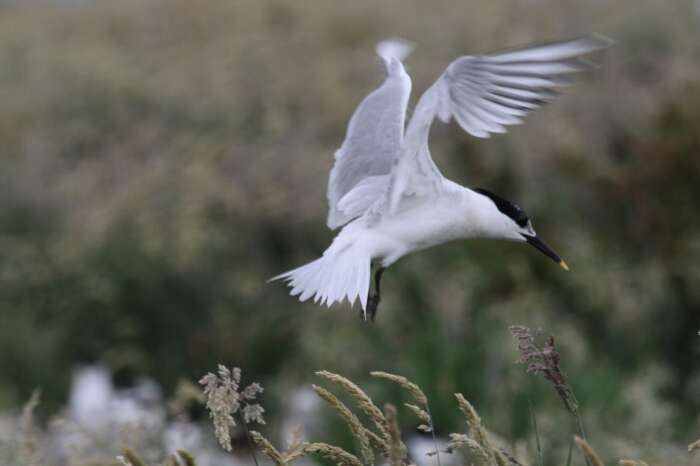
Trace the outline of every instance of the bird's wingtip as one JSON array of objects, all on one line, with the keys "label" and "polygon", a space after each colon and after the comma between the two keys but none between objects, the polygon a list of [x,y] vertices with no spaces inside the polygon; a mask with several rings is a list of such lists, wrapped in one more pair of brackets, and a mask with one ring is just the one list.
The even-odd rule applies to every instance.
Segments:
[{"label": "bird's wingtip", "polygon": [[400,38],[390,38],[378,42],[376,46],[376,51],[377,55],[387,62],[391,61],[392,57],[402,61],[414,50],[414,43]]},{"label": "bird's wingtip", "polygon": [[605,49],[615,45],[616,43],[614,40],[608,37],[603,34],[595,32],[583,38],[588,44],[589,52],[592,52]]}]

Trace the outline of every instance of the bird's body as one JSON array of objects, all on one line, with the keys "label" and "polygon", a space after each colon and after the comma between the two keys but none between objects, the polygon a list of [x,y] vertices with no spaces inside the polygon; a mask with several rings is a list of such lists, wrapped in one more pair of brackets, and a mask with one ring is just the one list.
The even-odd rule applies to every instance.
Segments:
[{"label": "bird's body", "polygon": [[[457,239],[490,238],[528,242],[566,268],[562,260],[537,237],[529,219],[519,207],[486,190],[466,188],[444,177],[431,158],[428,145],[430,127],[436,117],[446,122],[454,118],[462,128],[478,138],[505,131],[505,126],[520,123],[523,116],[555,96],[553,89],[565,83],[561,75],[586,69],[589,65],[578,56],[606,46],[607,42],[596,36],[492,55],[461,57],[452,62],[436,82],[421,96],[407,126],[405,119],[412,83],[401,61],[412,49],[403,41],[385,41],[377,45],[377,53],[382,59],[386,75],[384,82],[364,99],[351,118],[345,140],[337,153],[328,188],[329,212],[327,225],[332,229],[344,226],[320,259],[273,278],[286,280],[302,301],[311,297],[328,305],[346,298],[350,301],[360,300],[363,311],[369,306],[373,315],[379,300],[379,281],[383,270],[407,254]],[[381,265],[375,279],[375,295],[369,295],[372,260]]]},{"label": "bird's body", "polygon": [[445,179],[440,194],[432,198],[414,197],[404,202],[393,216],[387,216],[370,226],[365,225],[362,219],[357,219],[343,229],[353,235],[356,239],[369,254],[371,259],[380,261],[383,267],[389,266],[405,255],[454,240],[489,237],[499,230],[498,223],[505,223],[500,215],[490,215],[492,211],[489,199],[476,192]]}]

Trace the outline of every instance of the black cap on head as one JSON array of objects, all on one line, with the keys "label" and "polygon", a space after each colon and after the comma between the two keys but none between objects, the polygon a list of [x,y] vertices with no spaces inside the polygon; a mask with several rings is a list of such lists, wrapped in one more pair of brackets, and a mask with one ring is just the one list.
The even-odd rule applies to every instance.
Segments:
[{"label": "black cap on head", "polygon": [[530,220],[524,210],[517,205],[483,188],[476,188],[474,191],[487,197],[492,200],[500,212],[512,219],[515,223],[524,228]]}]

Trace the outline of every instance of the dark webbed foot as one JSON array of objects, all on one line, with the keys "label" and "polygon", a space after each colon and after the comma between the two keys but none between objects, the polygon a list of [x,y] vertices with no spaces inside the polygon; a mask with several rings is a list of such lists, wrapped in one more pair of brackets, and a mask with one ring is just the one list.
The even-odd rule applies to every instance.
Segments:
[{"label": "dark webbed foot", "polygon": [[374,292],[370,292],[368,296],[367,303],[366,313],[361,313],[361,317],[366,321],[368,316],[373,323],[381,300],[380,285],[382,275],[385,269],[384,267],[380,267],[376,270],[374,279],[375,283],[375,288]]}]

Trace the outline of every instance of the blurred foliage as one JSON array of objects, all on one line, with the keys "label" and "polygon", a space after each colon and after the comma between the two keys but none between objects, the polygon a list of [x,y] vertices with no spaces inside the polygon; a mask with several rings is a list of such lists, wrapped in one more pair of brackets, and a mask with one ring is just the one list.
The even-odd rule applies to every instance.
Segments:
[{"label": "blurred foliage", "polygon": [[[618,1],[422,2],[408,1],[324,3],[303,1],[129,0],[118,2],[45,1],[0,2],[0,161],[0,407],[18,405],[36,386],[42,387],[45,413],[53,412],[65,401],[72,366],[85,361],[105,360],[127,383],[131,375],[153,374],[170,392],[180,377],[196,378],[217,362],[245,367],[252,378],[276,387],[278,400],[313,369],[322,367],[345,374],[386,396],[386,389],[365,378],[369,369],[403,373],[426,389],[437,424],[449,432],[460,422],[449,399],[435,395],[463,391],[508,438],[523,439],[530,435],[529,403],[537,412],[559,404],[547,386],[522,374],[507,326],[518,322],[556,334],[567,370],[600,451],[639,452],[648,437],[687,441],[700,422],[700,292],[700,222],[696,213],[700,190],[700,18],[692,2]],[[483,185],[523,204],[539,232],[573,267],[568,275],[522,245],[480,241],[450,244],[406,258],[386,273],[383,301],[376,325],[363,324],[347,304],[328,310],[295,301],[280,284],[266,285],[267,278],[310,260],[321,253],[334,235],[325,228],[325,179],[353,108],[382,78],[372,51],[376,40],[397,34],[419,44],[408,63],[416,94],[424,90],[454,56],[598,31],[615,39],[618,45],[600,57],[601,67],[507,135],[476,141],[453,126],[435,125],[431,149],[444,173],[458,182]],[[567,443],[566,417],[540,418],[540,427],[550,442]],[[658,432],[660,418],[669,419],[669,430]]]}]

